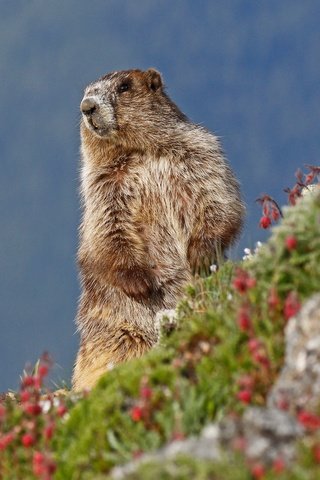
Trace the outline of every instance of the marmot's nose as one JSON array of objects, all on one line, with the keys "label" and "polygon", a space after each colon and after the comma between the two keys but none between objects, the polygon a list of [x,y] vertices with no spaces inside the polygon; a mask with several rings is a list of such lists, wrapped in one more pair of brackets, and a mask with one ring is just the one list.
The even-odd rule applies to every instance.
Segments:
[{"label": "marmot's nose", "polygon": [[88,97],[83,99],[80,105],[80,109],[84,115],[90,115],[96,110],[97,106],[97,103],[93,97]]}]

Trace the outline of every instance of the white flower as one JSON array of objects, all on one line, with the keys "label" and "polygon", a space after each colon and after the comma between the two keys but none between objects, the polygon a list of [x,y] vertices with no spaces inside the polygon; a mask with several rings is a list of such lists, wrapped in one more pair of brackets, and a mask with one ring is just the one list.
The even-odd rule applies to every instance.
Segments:
[{"label": "white flower", "polygon": [[249,248],[244,248],[244,254],[246,254],[242,257],[243,259],[244,260],[248,260],[250,259],[258,252],[262,245],[262,242],[258,241],[255,243],[255,247],[253,251]]},{"label": "white flower", "polygon": [[261,247],[262,246],[262,242],[261,241],[257,241],[255,245],[255,248],[254,253],[258,253],[257,252]]},{"label": "white flower", "polygon": [[244,254],[245,254],[242,258],[244,259],[242,260],[247,260],[253,257],[251,256],[253,255],[251,249],[249,248],[244,248]]},{"label": "white flower", "polygon": [[42,410],[42,412],[46,414],[47,413],[48,413],[51,408],[52,405],[50,400],[43,400],[39,402],[41,406]]},{"label": "white flower", "polygon": [[217,272],[217,268],[218,268],[216,264],[212,264],[210,267],[210,271],[213,273],[216,273]]},{"label": "white flower", "polygon": [[156,317],[156,323],[160,325],[163,318],[167,319],[171,324],[175,324],[177,320],[177,311],[174,309],[164,309],[157,312]]}]

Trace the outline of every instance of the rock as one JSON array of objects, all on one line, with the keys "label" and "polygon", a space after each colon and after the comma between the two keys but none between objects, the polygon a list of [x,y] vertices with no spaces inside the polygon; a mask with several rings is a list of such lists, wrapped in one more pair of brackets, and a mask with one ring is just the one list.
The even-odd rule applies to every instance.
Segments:
[{"label": "rock", "polygon": [[245,449],[247,457],[251,460],[259,460],[266,464],[272,464],[273,461],[280,458],[288,462],[294,458],[296,439],[303,434],[303,429],[298,423],[295,417],[287,412],[274,408],[264,408],[252,407],[247,410],[243,417],[243,432],[245,440],[246,449]]},{"label": "rock", "polygon": [[298,315],[290,319],[287,326],[285,334],[286,338],[286,347],[285,364],[279,376],[268,397],[268,406],[275,407],[279,407],[283,406],[293,413],[302,408],[309,411],[313,411],[319,406],[320,396],[320,294],[316,294],[309,299],[304,305]]},{"label": "rock", "polygon": [[210,424],[203,429],[200,437],[191,437],[184,440],[174,441],[153,454],[147,454],[140,458],[125,465],[114,468],[111,473],[111,478],[115,480],[121,480],[126,478],[126,476],[136,471],[143,463],[154,462],[167,462],[169,459],[174,458],[179,455],[189,455],[201,459],[216,461],[221,459],[221,455],[219,441],[219,427],[215,424]]}]

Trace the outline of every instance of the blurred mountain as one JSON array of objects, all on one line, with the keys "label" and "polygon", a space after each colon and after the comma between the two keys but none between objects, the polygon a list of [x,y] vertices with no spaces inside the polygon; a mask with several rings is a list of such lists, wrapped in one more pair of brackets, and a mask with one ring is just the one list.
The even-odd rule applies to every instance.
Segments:
[{"label": "blurred mountain", "polygon": [[1,294],[0,311],[1,324],[0,353],[1,364],[0,391],[17,386],[18,376],[27,360],[33,361],[45,350],[49,350],[61,368],[55,375],[68,381],[78,341],[74,325],[78,288],[75,259],[79,218],[78,184],[79,140],[79,105],[85,85],[108,71],[134,67],[156,67],[163,73],[170,96],[191,119],[208,127],[220,136],[229,160],[240,179],[248,206],[248,224],[236,256],[241,254],[241,249],[264,237],[256,226],[259,216],[254,200],[261,192],[268,192],[284,203],[283,188],[294,183],[293,172],[305,163],[319,164],[320,44],[320,3],[316,0],[272,0],[257,2],[246,0],[175,0],[140,0],[134,3],[129,0],[49,2],[14,0],[7,2],[0,0],[0,103],[2,107],[0,118],[1,169],[0,182],[0,290]]}]

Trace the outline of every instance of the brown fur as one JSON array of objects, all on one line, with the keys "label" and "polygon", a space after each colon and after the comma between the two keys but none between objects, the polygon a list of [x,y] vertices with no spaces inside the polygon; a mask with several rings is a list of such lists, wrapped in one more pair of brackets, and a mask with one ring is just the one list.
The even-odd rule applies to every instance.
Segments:
[{"label": "brown fur", "polygon": [[[234,241],[241,229],[244,211],[237,182],[221,151],[217,138],[206,130],[191,123],[165,93],[160,74],[152,69],[146,71],[132,70],[108,74],[87,87],[81,107],[84,112],[81,124],[82,156],[81,190],[84,210],[80,234],[79,262],[83,288],[77,319],[81,341],[73,378],[73,386],[77,390],[94,385],[101,374],[116,363],[140,356],[158,341],[158,328],[154,319],[160,309],[174,308],[192,272],[212,262],[218,248],[222,251]],[[95,107],[88,111],[88,101]]]}]

